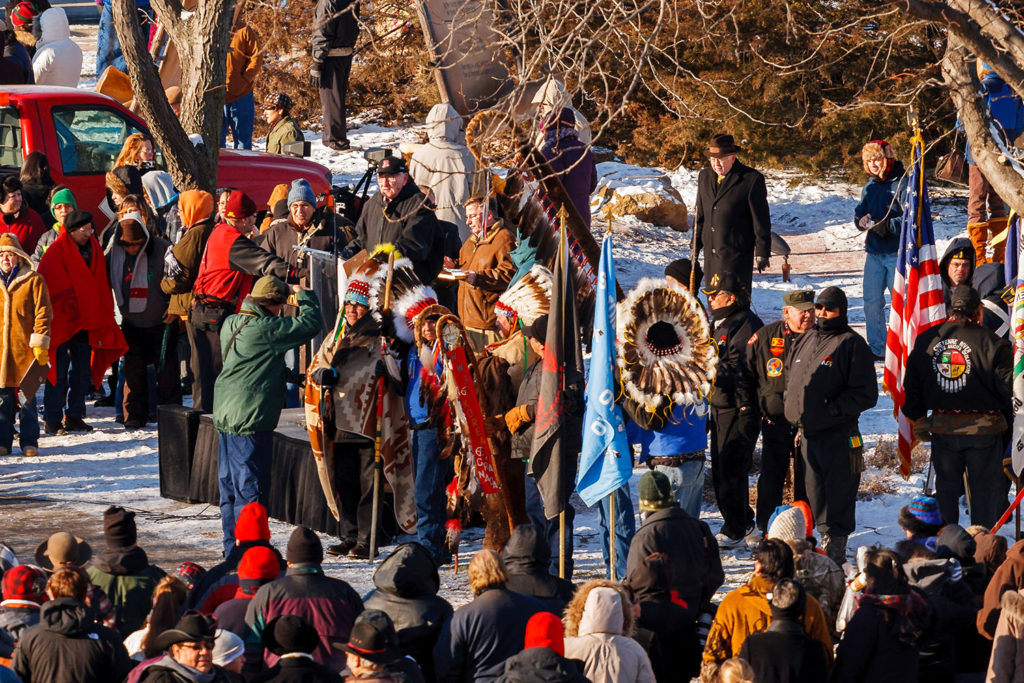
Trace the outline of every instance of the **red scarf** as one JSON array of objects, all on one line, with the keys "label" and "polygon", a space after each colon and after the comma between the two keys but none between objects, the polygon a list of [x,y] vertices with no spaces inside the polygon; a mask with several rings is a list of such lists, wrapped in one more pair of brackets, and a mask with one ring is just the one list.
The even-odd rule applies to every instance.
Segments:
[{"label": "red scarf", "polygon": [[[56,349],[83,329],[87,331],[92,352],[91,365],[93,386],[99,387],[106,370],[126,352],[128,347],[122,332],[114,318],[114,304],[102,249],[95,237],[91,237],[91,264],[86,264],[78,247],[67,232],[62,230],[40,261],[38,271],[44,278],[49,289],[53,313],[51,328],[51,348]],[[56,362],[50,366],[48,380],[52,385],[56,383]]]}]

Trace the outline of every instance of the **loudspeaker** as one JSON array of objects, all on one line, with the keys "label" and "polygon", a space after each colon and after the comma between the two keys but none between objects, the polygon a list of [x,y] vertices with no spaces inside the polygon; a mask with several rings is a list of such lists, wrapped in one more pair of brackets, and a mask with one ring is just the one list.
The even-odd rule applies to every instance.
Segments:
[{"label": "loudspeaker", "polygon": [[166,498],[192,503],[197,502],[189,497],[189,484],[201,411],[178,405],[169,404],[158,406],[158,444],[160,495]]}]

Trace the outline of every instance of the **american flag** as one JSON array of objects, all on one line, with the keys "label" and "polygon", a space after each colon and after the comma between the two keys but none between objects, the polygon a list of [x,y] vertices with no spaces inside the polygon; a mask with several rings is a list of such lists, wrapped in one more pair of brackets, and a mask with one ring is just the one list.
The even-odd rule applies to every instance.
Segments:
[{"label": "american flag", "polygon": [[911,422],[902,412],[905,396],[903,383],[907,360],[918,334],[944,321],[946,316],[944,299],[936,252],[927,186],[923,164],[923,139],[916,134],[912,141],[912,162],[895,276],[892,288],[892,302],[887,336],[883,388],[893,399],[895,416],[898,424],[898,450],[900,461],[900,474],[906,481],[910,474],[911,451],[915,443]]}]

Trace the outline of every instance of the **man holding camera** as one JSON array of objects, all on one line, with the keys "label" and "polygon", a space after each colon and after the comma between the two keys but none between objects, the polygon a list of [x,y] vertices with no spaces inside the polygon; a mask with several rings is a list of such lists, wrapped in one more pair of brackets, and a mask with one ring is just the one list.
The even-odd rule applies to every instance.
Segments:
[{"label": "man holding camera", "polygon": [[[356,224],[354,242],[348,251],[353,252],[363,249],[370,251],[379,244],[392,243],[401,255],[411,259],[416,276],[425,284],[431,284],[441,270],[443,258],[443,243],[440,239],[435,216],[426,197],[410,177],[404,160],[398,156],[385,155],[377,163],[379,192],[368,199]],[[373,158],[368,154],[368,159],[373,162]]]}]

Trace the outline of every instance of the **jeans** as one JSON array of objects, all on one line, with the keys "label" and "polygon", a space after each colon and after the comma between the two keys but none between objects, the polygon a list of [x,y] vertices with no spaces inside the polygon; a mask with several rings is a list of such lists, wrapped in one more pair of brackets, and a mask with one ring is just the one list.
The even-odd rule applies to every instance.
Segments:
[{"label": "jeans", "polygon": [[[635,514],[630,495],[628,484],[619,488],[614,492],[615,504],[615,580],[621,581],[626,575],[628,550],[632,539],[635,533]],[[598,501],[603,556],[606,572],[606,578],[611,579],[610,534],[608,526],[609,512],[609,496],[604,496]]]},{"label": "jeans", "polygon": [[233,137],[233,149],[240,149],[251,150],[255,116],[254,103],[254,96],[251,92],[224,106],[224,117],[222,126],[220,147],[224,149],[229,128]]},{"label": "jeans", "polygon": [[[559,516],[549,520],[545,517],[543,501],[535,480],[528,475],[524,475],[525,485],[526,511],[530,520],[541,532],[548,541],[551,557],[548,572],[554,576],[559,576]],[[571,504],[567,504],[564,511],[565,523],[565,544],[564,548],[565,568],[565,574],[563,578],[571,580],[573,569],[573,538],[575,511]],[[572,473],[572,480],[575,480],[575,473]]]},{"label": "jeans", "polygon": [[91,349],[86,332],[82,331],[60,346],[54,355],[57,379],[53,386],[47,381],[44,390],[44,418],[45,422],[60,423],[65,415],[71,418],[84,419],[86,413],[85,402],[91,386]]},{"label": "jeans", "polygon": [[657,465],[654,469],[664,474],[668,479],[671,486],[674,498],[679,504],[682,509],[695,519],[699,519],[703,494],[703,485],[706,462],[703,458],[688,461],[677,467],[662,465]]},{"label": "jeans", "polygon": [[891,292],[896,266],[897,254],[878,254],[866,253],[863,275],[863,303],[866,322],[868,344],[873,354],[880,356],[885,354],[887,323],[884,294],[887,288]]},{"label": "jeans", "polygon": [[220,506],[222,521],[224,551],[226,556],[235,545],[234,530],[239,511],[248,503],[258,501],[266,506],[269,492],[272,443],[272,432],[262,432],[254,435],[219,434],[219,460],[218,469]]},{"label": "jeans", "polygon": [[[115,30],[110,2],[103,2],[97,36],[96,67],[96,77],[100,77],[108,66],[113,66],[123,73],[127,73],[126,62]],[[147,23],[151,23],[154,18],[152,9],[148,8],[137,8],[137,11],[146,15]]]},{"label": "jeans", "polygon": [[[1,388],[0,393],[0,446],[11,452],[13,448],[13,437],[15,412],[17,408],[17,388]],[[27,446],[37,447],[39,438],[38,410],[35,396],[28,401],[21,404],[19,414],[19,444],[23,450]]]},{"label": "jeans", "polygon": [[440,460],[436,429],[431,428],[411,430],[412,445],[415,467],[415,481],[414,496],[417,512],[417,540],[436,558],[442,558],[446,554],[443,548],[443,542],[445,519],[445,487],[450,477],[450,460]]}]

